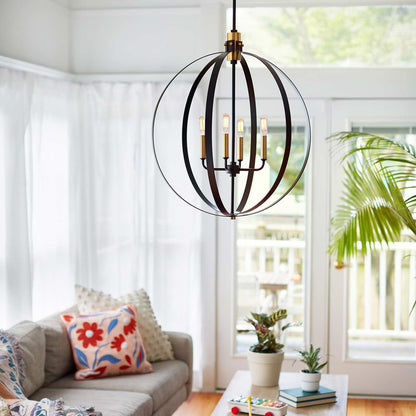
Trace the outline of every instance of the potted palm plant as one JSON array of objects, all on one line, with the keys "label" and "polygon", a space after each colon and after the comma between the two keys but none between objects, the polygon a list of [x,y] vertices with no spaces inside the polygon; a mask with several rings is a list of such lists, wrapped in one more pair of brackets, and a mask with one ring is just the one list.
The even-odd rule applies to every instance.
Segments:
[{"label": "potted palm plant", "polygon": [[[355,256],[360,245],[364,255],[370,250],[375,248],[376,243],[389,243],[399,240],[402,229],[408,229],[416,238],[416,220],[414,216],[416,205],[416,196],[414,191],[416,182],[416,148],[406,142],[376,135],[354,132],[341,132],[329,138],[334,141],[344,154],[343,160],[347,162],[344,168],[346,178],[343,184],[342,203],[338,206],[334,216],[331,220],[334,230],[331,236],[330,251],[336,258],[336,267],[343,268],[344,262]],[[416,300],[411,309],[415,310]]]},{"label": "potted palm plant", "polygon": [[303,391],[310,392],[318,391],[320,382],[321,376],[320,370],[328,364],[328,361],[320,363],[321,358],[320,354],[321,348],[314,349],[313,345],[311,343],[309,350],[297,351],[302,357],[300,361],[306,364],[307,368],[302,370],[301,371],[301,387]]},{"label": "potted palm plant", "polygon": [[[248,352],[248,361],[253,385],[269,387],[278,385],[282,363],[284,358],[284,353],[282,350],[284,345],[277,341],[273,328],[277,323],[287,317],[287,311],[284,309],[280,309],[269,315],[261,313],[262,314],[251,312],[252,318],[247,318],[247,322],[253,325],[257,338],[257,343],[251,346]],[[290,326],[301,325],[296,321],[295,323],[289,323],[277,330],[279,334]]]}]

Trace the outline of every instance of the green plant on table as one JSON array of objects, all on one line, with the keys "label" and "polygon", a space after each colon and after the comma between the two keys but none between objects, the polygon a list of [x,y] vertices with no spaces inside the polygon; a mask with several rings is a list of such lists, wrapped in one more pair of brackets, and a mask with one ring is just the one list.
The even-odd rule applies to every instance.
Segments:
[{"label": "green plant on table", "polygon": [[304,372],[311,373],[317,373],[328,364],[328,361],[324,362],[325,363],[320,363],[321,358],[322,358],[320,354],[321,348],[314,349],[313,345],[311,343],[309,350],[296,350],[302,357],[300,361],[306,364],[308,370],[303,370]]},{"label": "green plant on table", "polygon": [[[275,334],[272,328],[280,321],[287,318],[287,309],[279,309],[271,314],[257,313],[251,312],[252,318],[247,318],[247,322],[253,325],[257,337],[258,343],[251,346],[249,351],[264,353],[273,353],[278,352],[285,346],[276,340]],[[279,332],[281,332],[292,326],[299,326],[301,322],[297,322],[293,323],[288,323],[281,328]]]}]

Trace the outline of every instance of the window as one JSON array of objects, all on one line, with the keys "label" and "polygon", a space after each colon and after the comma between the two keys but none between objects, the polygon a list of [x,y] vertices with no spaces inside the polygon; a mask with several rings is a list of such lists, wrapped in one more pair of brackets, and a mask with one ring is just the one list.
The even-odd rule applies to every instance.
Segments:
[{"label": "window", "polygon": [[[245,353],[251,344],[255,343],[256,335],[248,331],[252,326],[245,321],[250,312],[270,313],[279,308],[287,309],[289,322],[304,321],[304,300],[305,278],[304,268],[305,236],[305,174],[301,179],[289,195],[272,208],[261,214],[239,218],[237,222],[237,278],[236,353]],[[263,179],[273,183],[280,166],[279,161],[283,152],[285,140],[285,127],[274,125],[269,128],[267,175]],[[286,352],[304,347],[304,326],[295,326],[284,332],[280,338],[286,346]],[[292,146],[298,148],[298,154],[303,156],[305,133],[305,127],[301,125],[293,125]],[[291,170],[295,172],[299,161],[294,159],[289,161],[287,172],[290,177]],[[249,144],[247,140],[247,153]]]},{"label": "window", "polygon": [[[356,66],[414,66],[416,62],[416,6],[375,6],[371,7],[322,7],[300,8],[238,8],[237,25],[239,31],[243,33],[244,50],[252,52],[268,58],[279,65],[301,65]],[[227,10],[227,28],[231,26],[231,9]]]}]

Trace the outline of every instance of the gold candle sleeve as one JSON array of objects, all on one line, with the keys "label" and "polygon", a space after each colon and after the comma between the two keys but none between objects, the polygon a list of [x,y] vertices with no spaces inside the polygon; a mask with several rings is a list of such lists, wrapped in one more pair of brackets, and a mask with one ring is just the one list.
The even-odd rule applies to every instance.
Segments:
[{"label": "gold candle sleeve", "polygon": [[239,137],[239,141],[238,156],[238,160],[241,161],[243,160],[243,137]]},{"label": "gold candle sleeve", "polygon": [[262,138],[262,154],[261,158],[262,160],[266,160],[267,158],[267,135],[263,135]]},{"label": "gold candle sleeve", "polygon": [[205,135],[201,135],[201,159],[205,159],[206,158],[205,141]]},{"label": "gold candle sleeve", "polygon": [[228,158],[229,156],[229,135],[228,133],[224,133],[224,158]]}]

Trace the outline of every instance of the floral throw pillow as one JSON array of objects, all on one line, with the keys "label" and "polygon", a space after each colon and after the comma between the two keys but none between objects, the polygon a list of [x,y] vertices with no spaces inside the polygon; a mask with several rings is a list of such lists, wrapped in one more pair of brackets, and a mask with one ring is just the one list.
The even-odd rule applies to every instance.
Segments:
[{"label": "floral throw pillow", "polygon": [[70,341],[76,366],[78,370],[75,374],[75,379],[81,380],[85,379],[136,373],[148,373],[153,371],[152,365],[147,360],[142,338],[137,328],[137,313],[135,305],[129,304],[113,311],[85,315],[69,314],[63,314],[60,318],[66,328]]},{"label": "floral throw pillow", "polygon": [[138,325],[145,347],[148,360],[152,362],[163,360],[174,360],[173,349],[167,334],[163,332],[156,318],[148,295],[144,289],[137,290],[119,297],[115,298],[108,294],[89,288],[79,285],[75,285],[75,289],[77,301],[77,305],[80,313],[91,313],[107,311],[113,309],[132,303],[136,306],[138,314]]}]

